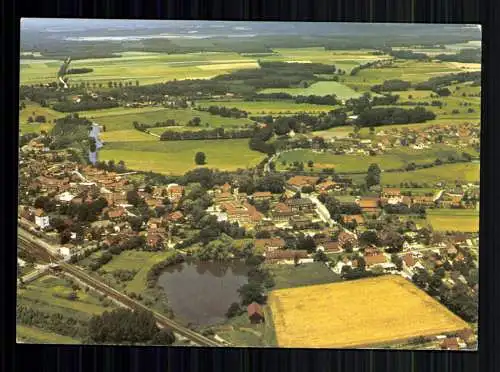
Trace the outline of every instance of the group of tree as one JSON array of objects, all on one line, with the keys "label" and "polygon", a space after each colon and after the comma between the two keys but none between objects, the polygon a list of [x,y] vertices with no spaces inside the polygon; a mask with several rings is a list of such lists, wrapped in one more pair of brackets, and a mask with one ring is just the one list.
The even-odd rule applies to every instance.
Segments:
[{"label": "group of tree", "polygon": [[440,76],[433,77],[426,81],[420,83],[416,83],[413,85],[414,89],[419,90],[432,90],[434,91],[439,88],[455,83],[460,83],[479,80],[481,79],[481,71],[475,71],[473,72],[463,72],[452,74],[448,74]]},{"label": "group of tree", "polygon": [[398,79],[394,79],[390,80],[386,80],[381,84],[372,86],[371,89],[374,92],[379,93],[387,91],[389,92],[394,91],[405,91],[411,88],[411,82],[405,81]]},{"label": "group of tree", "polygon": [[439,54],[433,57],[433,58],[437,60],[450,62],[471,63],[481,63],[481,48],[468,48],[466,49],[461,49],[458,53],[452,54]]},{"label": "group of tree", "polygon": [[97,110],[110,108],[119,107],[119,103],[115,101],[107,100],[83,100],[78,103],[67,100],[59,102],[54,103],[52,107],[54,110],[65,113],[70,112]]},{"label": "group of tree", "polygon": [[167,127],[174,126],[180,126],[181,124],[176,122],[175,119],[167,119],[166,121],[160,122],[156,122],[152,124],[140,123],[136,121],[133,121],[133,127],[138,130],[143,131],[145,131],[150,128],[164,127],[167,126]]},{"label": "group of tree", "polygon": [[106,344],[118,343],[131,344],[170,345],[175,342],[175,335],[171,329],[163,328],[158,327],[156,320],[151,312],[140,310],[131,310],[123,308],[119,308],[110,312],[106,311],[100,315],[94,315],[90,320],[88,326],[88,334],[89,338],[93,343]]},{"label": "group of tree", "polygon": [[435,119],[436,115],[431,111],[426,110],[422,107],[417,107],[413,109],[394,108],[392,107],[387,108],[383,107],[377,107],[360,112],[355,122],[356,124],[362,126],[374,126],[394,124],[422,123],[426,121]]},{"label": "group of tree", "polygon": [[391,50],[388,54],[395,58],[400,59],[418,60],[421,61],[429,60],[431,58],[426,54],[424,53],[414,52],[410,50]]},{"label": "group of tree", "polygon": [[21,304],[17,304],[16,309],[16,322],[28,326],[34,327],[65,336],[81,339],[85,339],[88,333],[87,328],[87,324],[81,320],[73,317],[67,314],[63,314],[56,312],[48,313],[34,307]]},{"label": "group of tree", "polygon": [[248,115],[248,113],[235,107],[230,108],[222,106],[216,106],[212,105],[205,109],[201,109],[201,111],[206,111],[213,115],[216,115],[224,117],[241,118],[246,118]]},{"label": "group of tree", "polygon": [[196,140],[230,139],[243,138],[252,138],[256,131],[256,129],[230,130],[226,130],[221,127],[220,128],[208,129],[209,130],[187,131],[183,131],[167,130],[162,133],[160,139],[162,141]]},{"label": "group of tree", "polygon": [[361,70],[376,67],[392,64],[392,61],[380,60],[375,60],[377,61],[373,61],[361,64],[351,69],[350,75],[353,76],[357,75]]},{"label": "group of tree", "polygon": [[69,69],[66,71],[66,75],[75,74],[81,74],[90,73],[94,71],[92,68],[71,68],[73,69]]},{"label": "group of tree", "polygon": [[366,186],[369,188],[373,186],[381,184],[380,183],[380,178],[381,170],[378,164],[373,163],[369,166],[366,177],[365,178]]}]

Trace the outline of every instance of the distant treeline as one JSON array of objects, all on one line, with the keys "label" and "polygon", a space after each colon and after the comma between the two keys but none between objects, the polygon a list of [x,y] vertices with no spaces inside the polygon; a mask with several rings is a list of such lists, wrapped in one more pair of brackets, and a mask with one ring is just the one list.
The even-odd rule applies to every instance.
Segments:
[{"label": "distant treeline", "polygon": [[469,63],[481,63],[481,48],[476,48],[474,49],[464,49],[460,50],[457,54],[440,54],[432,58],[439,60],[444,61],[454,62]]},{"label": "distant treeline", "polygon": [[356,124],[362,126],[375,126],[393,124],[398,124],[421,123],[426,121],[435,119],[436,115],[432,112],[421,107],[417,107],[413,109],[393,108],[376,107],[362,112],[358,116],[356,120]]},{"label": "distant treeline", "polygon": [[211,130],[189,131],[174,131],[168,130],[162,133],[160,140],[165,141],[190,140],[202,140],[225,139],[248,138],[252,138],[256,131],[255,129],[243,130],[237,130],[225,131],[224,128],[216,128]]},{"label": "distant treeline", "polygon": [[351,70],[350,75],[353,76],[357,75],[361,70],[370,68],[378,66],[388,65],[392,64],[392,60],[378,60],[376,61],[368,62],[355,67]]},{"label": "distant treeline", "polygon": [[419,90],[436,90],[441,87],[455,83],[461,83],[469,81],[480,81],[481,77],[481,71],[476,71],[472,72],[462,72],[454,74],[449,74],[441,76],[433,77],[428,80],[424,82],[417,83],[413,85],[414,89]]},{"label": "distant treeline", "polygon": [[56,102],[52,107],[55,110],[61,112],[71,112],[86,111],[104,109],[117,107],[120,105],[115,101],[108,101],[100,100],[102,101],[87,100],[83,100],[79,103],[75,103],[71,101]]},{"label": "distant treeline", "polygon": [[206,111],[213,115],[218,115],[224,117],[242,118],[246,118],[248,115],[248,113],[235,107],[231,108],[229,108],[222,106],[215,106],[213,105],[207,108],[199,108],[200,111]]},{"label": "distant treeline", "polygon": [[313,95],[303,96],[305,95],[293,96],[284,92],[277,92],[275,93],[261,93],[250,96],[245,98],[245,101],[254,101],[277,100],[292,100],[296,103],[305,103],[321,105],[336,105],[341,103],[334,94],[322,96]]},{"label": "distant treeline", "polygon": [[89,73],[95,71],[91,68],[75,68],[73,69],[68,69],[66,72],[67,76],[69,74],[82,74]]},{"label": "distant treeline", "polygon": [[405,81],[398,79],[390,79],[392,80],[387,80],[382,83],[383,84],[378,84],[371,87],[372,92],[380,93],[383,91],[404,91],[408,90],[411,86],[411,82]]}]

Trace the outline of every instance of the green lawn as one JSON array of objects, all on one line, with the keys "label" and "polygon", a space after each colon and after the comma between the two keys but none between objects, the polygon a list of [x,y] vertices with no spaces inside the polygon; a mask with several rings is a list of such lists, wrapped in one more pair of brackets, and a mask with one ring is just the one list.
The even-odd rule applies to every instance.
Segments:
[{"label": "green lawn", "polygon": [[79,112],[80,116],[85,116],[94,120],[101,125],[106,126],[106,132],[133,129],[133,122],[136,121],[140,123],[151,124],[158,122],[164,122],[169,119],[173,119],[179,124],[186,125],[189,121],[195,117],[199,117],[203,127],[207,123],[212,127],[241,127],[247,124],[252,124],[251,120],[243,118],[242,119],[228,118],[209,114],[211,113],[189,109],[171,109],[159,107],[133,108],[119,107],[117,108]]},{"label": "green lawn", "polygon": [[198,101],[197,104],[202,107],[208,107],[212,105],[229,107],[230,108],[235,107],[241,110],[247,111],[249,113],[254,115],[269,114],[282,114],[287,113],[308,112],[313,113],[326,112],[332,110],[334,106],[318,105],[303,103],[298,104],[293,101],[284,100],[270,101],[251,101],[229,100],[223,101]]},{"label": "green lawn", "polygon": [[123,160],[129,169],[138,170],[148,170],[165,174],[183,174],[187,171],[197,167],[194,161],[195,153],[200,152],[206,153],[206,162],[205,167],[216,168],[223,170],[234,170],[254,166],[264,159],[264,154],[248,149],[248,139],[233,139],[231,140],[216,140],[204,141],[200,140],[178,141],[157,141],[115,142],[107,144],[99,151],[99,159],[107,161],[112,159],[116,161]]},{"label": "green lawn", "polygon": [[429,209],[427,212],[427,220],[434,230],[441,231],[479,232],[479,211],[475,210],[445,209]]},{"label": "green lawn", "polygon": [[143,141],[159,141],[159,138],[137,130],[135,129],[125,129],[121,130],[102,132],[100,135],[101,140],[107,143],[116,142],[120,142]]},{"label": "green lawn", "polygon": [[284,92],[290,94],[294,96],[302,95],[306,96],[313,95],[323,96],[333,94],[342,99],[346,99],[359,97],[361,94],[355,91],[349,87],[341,83],[333,81],[321,81],[313,84],[307,88],[271,88],[260,91],[260,93],[275,93]]},{"label": "green lawn", "polygon": [[162,261],[175,254],[173,251],[161,252],[131,251],[123,251],[120,255],[116,256],[108,263],[101,268],[103,271],[111,273],[117,269],[133,270],[137,270],[138,272],[131,281],[126,283],[126,291],[129,292],[142,293],[146,288],[146,276],[151,267],[155,264]]},{"label": "green lawn", "polygon": [[381,185],[399,185],[400,183],[409,182],[426,183],[430,185],[440,182],[453,183],[456,181],[468,182],[472,183],[479,182],[479,164],[475,163],[458,163],[454,164],[447,164],[430,168],[407,172],[398,172],[382,173],[381,178]]},{"label": "green lawn", "polygon": [[[25,289],[18,289],[18,303],[33,307],[45,312],[52,313],[62,313],[83,320],[87,320],[93,315],[100,314],[107,308],[101,303],[96,294],[91,291],[87,292],[81,289],[76,291],[77,295],[77,299],[73,301],[64,297],[73,291],[67,280],[48,275],[40,278],[28,284]],[[114,307],[113,302],[109,306]]]},{"label": "green lawn", "polygon": [[[22,134],[31,133],[38,133],[42,130],[49,131],[53,126],[53,122],[54,120],[64,116],[64,114],[60,113],[49,108],[40,106],[38,103],[28,101],[24,101],[26,108],[19,112],[19,118],[20,130]],[[46,123],[28,123],[28,118],[30,117],[34,118],[39,115],[43,115],[46,119]]]},{"label": "green lawn", "polygon": [[[443,159],[447,159],[449,155],[457,156],[461,156],[461,151],[446,145],[436,145],[429,149],[419,150],[408,148],[400,148],[392,149],[388,152],[381,155],[372,156],[352,154],[340,155],[336,155],[327,152],[317,153],[307,149],[299,149],[283,153],[279,157],[276,161],[277,170],[285,170],[287,166],[282,164],[283,159],[289,164],[295,161],[302,161],[305,165],[309,159],[314,162],[314,169],[335,168],[336,171],[345,173],[366,171],[370,164],[377,163],[382,170],[395,169],[399,169],[412,162],[419,164],[427,164],[432,163],[438,158]],[[470,154],[476,155],[475,151]],[[471,148],[467,150],[473,151]]]},{"label": "green lawn", "polygon": [[21,340],[25,342],[33,343],[54,344],[79,344],[80,342],[70,337],[61,335],[34,327],[17,324],[16,327],[16,337]]},{"label": "green lawn", "polygon": [[335,282],[340,280],[340,277],[331,271],[325,264],[318,262],[308,263],[302,264],[296,267],[293,265],[286,265],[270,264],[266,265],[271,271],[274,276],[275,284],[273,290],[278,289],[329,283]]}]

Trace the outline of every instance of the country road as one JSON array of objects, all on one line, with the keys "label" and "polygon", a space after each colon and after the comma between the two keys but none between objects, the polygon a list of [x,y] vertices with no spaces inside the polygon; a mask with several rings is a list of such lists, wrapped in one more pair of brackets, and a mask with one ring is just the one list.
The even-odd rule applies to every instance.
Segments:
[{"label": "country road", "polygon": [[57,262],[60,268],[85,283],[86,285],[104,293],[111,298],[114,299],[131,308],[136,309],[144,310],[152,313],[158,322],[162,326],[170,328],[176,333],[201,346],[223,346],[215,341],[184,327],[156,311],[131,298],[90,275],[83,270],[61,260],[57,253],[56,249],[40,239],[33,236],[19,226],[18,231],[19,243],[29,246],[35,246],[39,249],[43,249],[52,262]]}]

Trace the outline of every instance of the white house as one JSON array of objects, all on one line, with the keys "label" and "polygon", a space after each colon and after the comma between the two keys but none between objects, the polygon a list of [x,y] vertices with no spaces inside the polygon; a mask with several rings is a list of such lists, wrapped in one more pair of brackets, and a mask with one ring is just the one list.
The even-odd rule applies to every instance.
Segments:
[{"label": "white house", "polygon": [[60,194],[55,198],[59,200],[59,201],[68,202],[69,202],[75,198],[75,195],[72,194],[68,192],[63,192],[65,193]]},{"label": "white house", "polygon": [[35,212],[35,224],[41,228],[42,230],[50,225],[50,220],[49,218],[42,209],[37,209]]},{"label": "white house", "polygon": [[339,261],[334,267],[332,270],[334,272],[339,275],[340,275],[344,266],[348,266],[352,267],[352,262],[350,261]]}]

